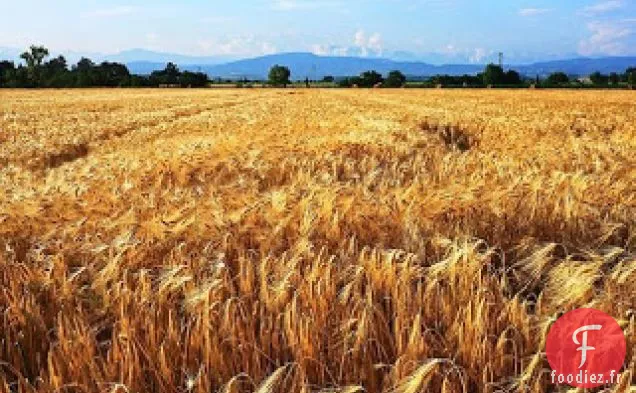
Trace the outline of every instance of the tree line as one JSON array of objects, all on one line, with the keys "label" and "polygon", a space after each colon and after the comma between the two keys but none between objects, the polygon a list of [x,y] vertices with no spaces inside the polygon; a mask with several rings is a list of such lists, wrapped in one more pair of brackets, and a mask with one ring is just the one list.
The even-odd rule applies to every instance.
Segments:
[{"label": "tree line", "polygon": [[[437,87],[441,86],[454,87],[486,87],[490,86],[513,87],[569,87],[584,86],[583,82],[562,72],[556,72],[543,79],[538,76],[531,78],[524,77],[518,72],[514,70],[505,71],[500,65],[490,64],[485,67],[484,71],[476,75],[440,75],[424,78],[408,78],[398,70],[390,71],[386,77],[374,70],[366,71],[357,76],[340,78],[329,76],[324,77],[319,83],[325,85],[331,84],[335,86],[344,88],[355,87],[367,88],[374,87],[383,87],[392,88],[408,86],[413,87]],[[613,73],[606,75],[596,72],[590,75],[588,85],[596,87],[617,87],[622,84],[632,87],[636,85],[636,67],[630,67],[623,74]],[[291,73],[288,67],[276,65],[270,69],[268,81],[271,86],[286,86],[292,83],[290,79]],[[309,79],[304,82],[309,86]]]},{"label": "tree line", "polygon": [[8,61],[0,61],[0,87],[17,88],[59,88],[82,87],[157,87],[161,86],[182,87],[204,87],[208,85],[208,78],[205,73],[184,71],[180,71],[177,66],[172,63],[168,63],[164,70],[152,72],[149,76],[131,74],[126,65],[114,62],[102,62],[98,64],[87,58],[83,58],[76,64],[70,67],[63,55],[44,61],[50,56],[47,48],[40,46],[31,46],[29,50],[24,52],[20,56],[24,63],[16,66],[14,62]]}]

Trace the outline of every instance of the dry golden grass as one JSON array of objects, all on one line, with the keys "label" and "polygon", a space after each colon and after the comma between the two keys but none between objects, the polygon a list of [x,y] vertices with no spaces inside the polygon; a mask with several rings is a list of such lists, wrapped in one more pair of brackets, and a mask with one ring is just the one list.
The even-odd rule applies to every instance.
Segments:
[{"label": "dry golden grass", "polygon": [[372,392],[539,392],[551,390],[543,345],[550,325],[562,312],[585,305],[606,311],[621,321],[629,343],[623,383],[610,391],[627,392],[635,381],[636,343],[636,100],[631,92],[509,91],[206,90],[81,90],[75,91],[0,91],[0,392]]}]

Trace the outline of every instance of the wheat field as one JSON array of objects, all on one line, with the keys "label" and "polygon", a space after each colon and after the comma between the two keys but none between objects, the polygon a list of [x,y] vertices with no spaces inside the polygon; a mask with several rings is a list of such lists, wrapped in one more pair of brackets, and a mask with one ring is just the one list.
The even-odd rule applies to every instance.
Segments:
[{"label": "wheat field", "polygon": [[237,393],[294,392],[524,392],[569,391],[550,384],[544,343],[549,326],[565,311],[586,306],[604,310],[619,321],[627,337],[627,357],[620,385],[605,389],[614,392],[634,391],[636,379],[636,99],[626,91],[387,90],[114,90],[0,91],[0,392]]}]

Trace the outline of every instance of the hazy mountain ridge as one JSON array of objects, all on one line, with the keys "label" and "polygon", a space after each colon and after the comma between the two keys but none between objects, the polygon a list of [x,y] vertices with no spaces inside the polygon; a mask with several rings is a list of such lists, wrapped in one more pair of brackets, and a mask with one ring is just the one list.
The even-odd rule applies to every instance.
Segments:
[{"label": "hazy mountain ridge", "polygon": [[[302,79],[306,77],[313,79],[318,79],[328,75],[337,76],[348,76],[357,75],[366,70],[375,70],[381,73],[385,74],[393,70],[399,70],[407,75],[418,76],[429,76],[439,74],[459,75],[466,74],[475,74],[482,71],[486,64],[456,64],[434,65],[425,62],[407,61],[397,61],[379,58],[339,57],[319,56],[308,53],[284,53],[242,60],[214,66],[199,66],[200,70],[207,73],[212,77],[230,77],[265,78],[270,67],[275,64],[288,66],[291,70],[293,79]],[[636,66],[636,57],[605,57],[596,59],[588,58],[580,58],[543,62],[526,65],[510,65],[505,68],[512,68],[525,75],[532,76],[536,75],[545,76],[553,72],[560,71],[575,75],[588,75],[596,71],[607,73],[614,72],[621,73],[631,66]],[[189,64],[181,67],[192,68]]]}]

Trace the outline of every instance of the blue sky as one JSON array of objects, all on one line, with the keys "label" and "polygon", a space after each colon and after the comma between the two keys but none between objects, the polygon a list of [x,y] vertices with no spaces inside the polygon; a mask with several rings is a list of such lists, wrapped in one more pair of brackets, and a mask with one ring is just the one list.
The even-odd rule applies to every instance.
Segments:
[{"label": "blue sky", "polygon": [[179,2],[162,0],[60,0],[56,1],[32,0],[11,1],[0,0],[8,4],[0,4],[0,46],[22,48],[31,43],[41,43],[56,51],[67,51],[112,53],[133,48],[140,48],[191,55],[218,55],[239,58],[279,52],[310,51],[318,54],[380,56],[407,59],[421,59],[437,62],[462,61],[483,63],[494,59],[498,51],[503,51],[508,61],[518,63],[575,56],[636,55],[636,0],[368,0],[248,0],[220,1],[184,0]]}]

